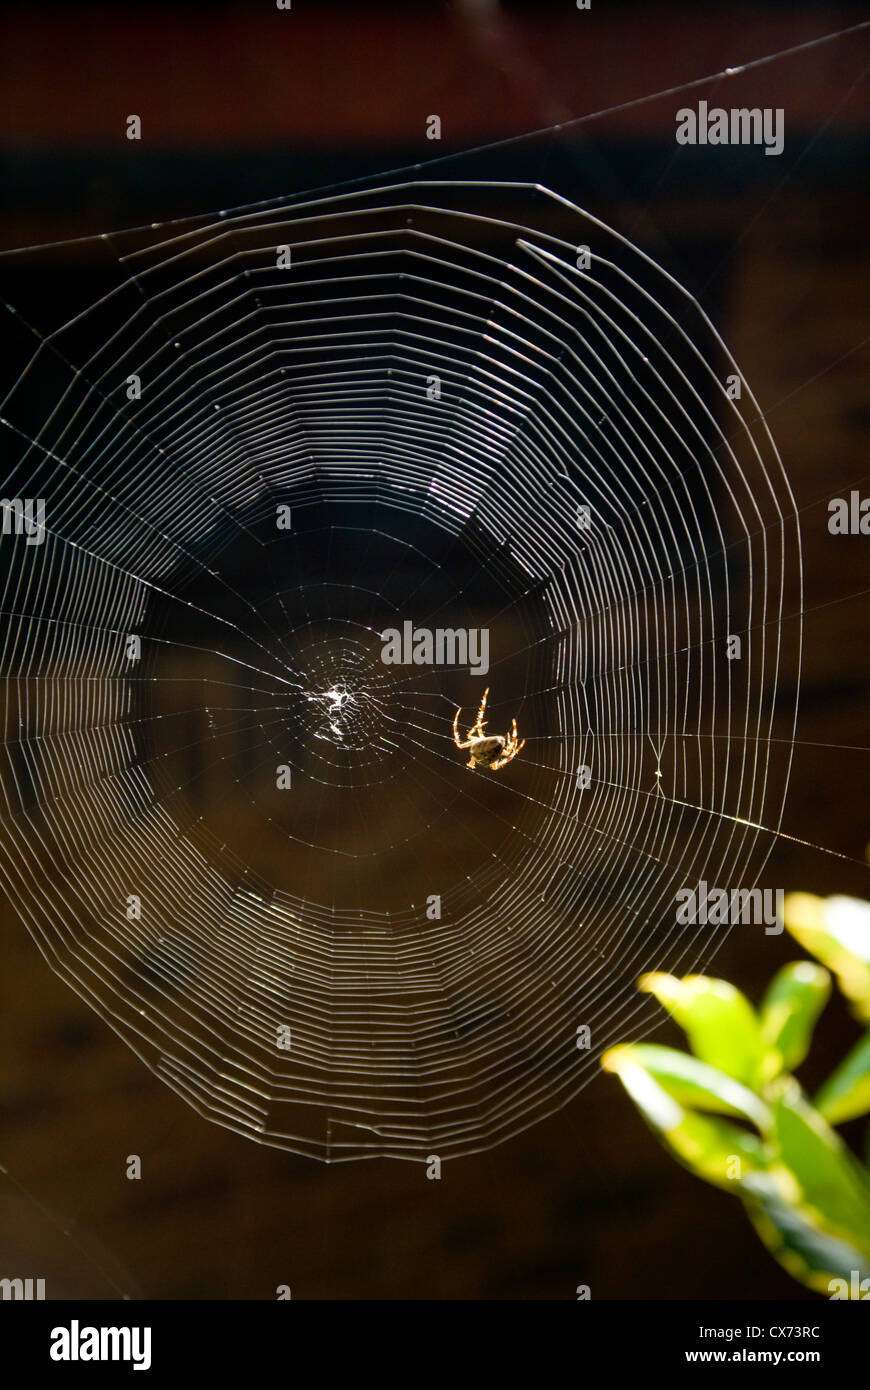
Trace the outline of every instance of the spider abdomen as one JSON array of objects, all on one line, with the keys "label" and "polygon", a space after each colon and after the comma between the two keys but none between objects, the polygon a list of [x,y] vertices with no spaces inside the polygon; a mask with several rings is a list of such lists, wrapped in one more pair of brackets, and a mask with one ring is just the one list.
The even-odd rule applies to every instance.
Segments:
[{"label": "spider abdomen", "polygon": [[502,756],[504,749],[504,739],[499,736],[489,736],[475,740],[470,751],[474,761],[483,765],[488,766]]}]

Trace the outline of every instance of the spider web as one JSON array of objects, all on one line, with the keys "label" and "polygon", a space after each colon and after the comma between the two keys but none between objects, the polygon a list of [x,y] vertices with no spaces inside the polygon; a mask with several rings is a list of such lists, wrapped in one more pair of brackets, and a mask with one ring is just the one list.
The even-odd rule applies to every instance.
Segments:
[{"label": "spider web", "polygon": [[[391,177],[359,187],[101,238],[117,283],[95,298],[83,277],[57,330],[44,334],[10,309],[13,365],[3,391],[7,498],[45,498],[44,538],[2,549],[4,688],[2,864],[6,887],[48,963],[199,1113],[254,1140],[323,1159],[452,1157],[495,1145],[573,1098],[636,1010],[639,971],[690,969],[714,949],[713,935],[675,925],[675,891],[698,882],[754,885],[781,820],[791,743],[771,744],[772,729],[794,731],[801,619],[783,623],[783,593],[800,585],[800,530],[786,475],[750,388],[698,303],[625,236],[539,184]],[[413,627],[489,632],[489,668],[384,664],[382,632]],[[464,737],[488,685],[488,732],[506,734],[516,716],[524,751],[497,775],[469,771],[451,736],[457,707]]]}]

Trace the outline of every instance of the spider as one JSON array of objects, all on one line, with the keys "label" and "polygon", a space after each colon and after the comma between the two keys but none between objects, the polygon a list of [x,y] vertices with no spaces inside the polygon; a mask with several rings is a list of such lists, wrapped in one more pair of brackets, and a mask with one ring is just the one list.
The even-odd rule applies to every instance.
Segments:
[{"label": "spider", "polygon": [[470,730],[468,739],[464,741],[460,740],[458,723],[462,708],[458,709],[453,724],[453,734],[456,747],[462,750],[470,750],[470,757],[466,767],[473,769],[480,767],[495,771],[502,767],[516,756],[524,745],[525,739],[518,742],[518,735],[516,719],[512,719],[512,732],[506,736],[497,735],[491,736],[484,735],[485,724],[484,716],[489,689],[484,692],[475,723]]}]

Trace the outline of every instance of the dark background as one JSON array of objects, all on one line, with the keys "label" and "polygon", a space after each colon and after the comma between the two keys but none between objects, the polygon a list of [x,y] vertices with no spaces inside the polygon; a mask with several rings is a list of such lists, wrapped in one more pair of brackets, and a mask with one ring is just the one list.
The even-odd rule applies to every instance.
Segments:
[{"label": "dark background", "polygon": [[[289,13],[266,4],[128,8],[6,6],[2,13],[0,248],[89,237],[106,229],[230,207],[454,152],[608,108],[610,113],[550,137],[500,147],[442,167],[456,176],[539,179],[621,229],[673,270],[709,311],[766,413],[798,500],[805,548],[805,673],[791,793],[765,882],[818,892],[847,891],[870,897],[862,856],[870,831],[866,800],[870,655],[867,642],[867,565],[863,539],[828,536],[826,500],[867,484],[867,317],[870,120],[870,31],[817,47],[732,79],[633,106],[633,100],[834,32],[865,17],[856,5],[614,5],[595,0],[588,14],[570,4],[346,6],[295,1]],[[581,1282],[598,1298],[810,1298],[767,1257],[735,1201],[682,1172],[660,1149],[613,1078],[599,1076],[562,1112],[492,1152],[447,1164],[441,1182],[428,1182],[420,1165],[378,1161],[328,1167],[253,1145],[202,1120],[156,1079],[47,967],[10,904],[0,909],[0,1165],[0,1272],[45,1275],[52,1297],[272,1298],[277,1284],[290,1284],[294,1298],[571,1298]],[[786,152],[776,160],[750,149],[677,149],[673,139],[675,109],[699,101],[785,108]],[[783,940],[734,930],[714,966],[757,1000],[778,964],[798,954]],[[855,1035],[855,1028],[836,998],[828,1007],[804,1078],[809,1086],[823,1077]],[[107,272],[105,247],[87,240],[51,254],[51,273],[82,291]],[[52,286],[26,286],[7,257],[2,268],[4,295],[58,312]],[[427,114],[440,113],[445,137],[436,152],[422,137]],[[133,111],[144,120],[141,144],[124,140],[124,119]],[[143,1181],[126,1181],[126,1154],[143,1156]],[[678,1043],[677,1029],[663,1024],[659,1039]]]}]

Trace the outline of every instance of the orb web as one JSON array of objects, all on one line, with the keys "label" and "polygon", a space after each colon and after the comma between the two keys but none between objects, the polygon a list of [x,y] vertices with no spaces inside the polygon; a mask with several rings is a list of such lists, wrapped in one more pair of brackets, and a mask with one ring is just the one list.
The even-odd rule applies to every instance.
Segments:
[{"label": "orb web", "polygon": [[[10,309],[11,365],[3,390],[4,498],[45,499],[43,535],[9,534],[2,549],[4,713],[2,863],[6,887],[45,958],[163,1080],[205,1117],[258,1141],[322,1159],[451,1157],[493,1146],[572,1100],[639,1007],[634,982],[643,969],[687,970],[710,956],[722,933],[675,923],[675,892],[698,881],[751,887],[761,872],[782,813],[790,756],[797,690],[799,619],[783,623],[782,592],[800,573],[799,527],[783,465],[750,390],[700,305],[638,247],[585,211],[540,186],[416,179],[102,238],[103,277],[65,270],[60,322],[45,327]],[[419,629],[488,633],[488,663],[386,664],[382,633]],[[465,737],[487,686],[489,732],[506,734],[515,716],[526,747],[498,774],[469,771],[451,733],[457,708]]]}]

